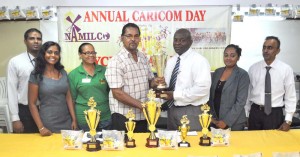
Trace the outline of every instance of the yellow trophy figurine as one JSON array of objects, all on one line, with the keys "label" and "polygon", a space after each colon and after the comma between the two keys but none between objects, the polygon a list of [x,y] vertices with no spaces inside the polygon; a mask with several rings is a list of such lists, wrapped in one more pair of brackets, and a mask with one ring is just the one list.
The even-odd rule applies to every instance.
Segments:
[{"label": "yellow trophy figurine", "polygon": [[125,140],[125,146],[128,148],[132,148],[136,147],[135,140],[133,138],[133,134],[134,136],[133,132],[135,128],[136,124],[136,122],[132,121],[135,119],[135,115],[133,113],[132,109],[130,109],[127,114],[126,117],[128,120],[129,121],[125,122],[125,124],[127,131],[127,135],[128,139]]},{"label": "yellow trophy figurine", "polygon": [[190,143],[186,141],[187,134],[190,128],[190,126],[188,126],[189,122],[190,122],[188,118],[187,119],[187,115],[183,115],[181,120],[180,121],[182,125],[180,127],[179,125],[179,130],[181,133],[181,135],[182,141],[178,143],[178,147],[190,147]]},{"label": "yellow trophy figurine", "polygon": [[202,131],[203,135],[200,139],[199,145],[204,146],[210,146],[211,142],[211,138],[207,135],[209,131],[208,128],[211,122],[212,115],[208,113],[210,109],[209,105],[207,104],[205,104],[201,106],[201,110],[204,112],[200,115],[199,116],[199,120],[202,127]]},{"label": "yellow trophy figurine", "polygon": [[91,138],[91,139],[88,143],[87,141],[87,146],[86,150],[89,151],[96,151],[101,150],[100,141],[96,140],[96,129],[98,124],[100,120],[100,112],[102,111],[99,111],[96,109],[95,108],[97,104],[94,100],[94,99],[95,98],[91,97],[88,102],[88,106],[90,106],[90,109],[86,111],[86,109],[84,112],[86,121],[90,129],[89,134],[90,132]]},{"label": "yellow trophy figurine", "polygon": [[147,121],[149,126],[148,128],[150,132],[150,136],[147,139],[146,147],[152,148],[154,147],[158,147],[159,143],[159,139],[156,137],[154,132],[156,129],[156,127],[155,126],[160,115],[161,111],[161,104],[157,102],[154,101],[154,100],[156,96],[155,92],[151,89],[150,89],[147,95],[147,96],[149,100],[145,103],[142,104],[143,110],[144,115]]}]

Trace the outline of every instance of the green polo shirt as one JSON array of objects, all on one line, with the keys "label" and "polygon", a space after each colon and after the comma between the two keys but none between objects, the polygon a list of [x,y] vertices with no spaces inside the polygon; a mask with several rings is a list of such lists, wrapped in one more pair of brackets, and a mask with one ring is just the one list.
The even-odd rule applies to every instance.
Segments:
[{"label": "green polo shirt", "polygon": [[75,103],[75,111],[78,124],[86,124],[85,116],[84,115],[84,111],[89,109],[90,108],[87,104],[87,101],[88,103],[90,97],[94,97],[95,102],[97,102],[97,104],[96,109],[101,111],[100,117],[100,121],[107,120],[111,118],[111,113],[109,107],[109,87],[104,75],[105,73],[106,68],[100,65],[95,65],[95,69],[94,76],[92,76],[88,75],[86,71],[84,69],[82,63],[80,66],[70,72],[68,76],[69,77],[70,89],[72,96],[72,98]]}]

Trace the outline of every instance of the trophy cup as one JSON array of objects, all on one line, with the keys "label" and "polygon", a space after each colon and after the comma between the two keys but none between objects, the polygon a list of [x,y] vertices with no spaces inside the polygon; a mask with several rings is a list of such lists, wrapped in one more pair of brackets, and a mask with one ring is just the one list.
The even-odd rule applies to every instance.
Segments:
[{"label": "trophy cup", "polygon": [[147,139],[146,147],[152,148],[154,147],[158,147],[159,143],[159,139],[156,137],[154,132],[156,129],[155,124],[156,124],[161,112],[161,104],[157,102],[154,101],[154,100],[156,96],[155,92],[151,89],[150,89],[147,95],[147,96],[149,100],[145,103],[142,104],[143,110],[144,115],[147,121],[149,126],[148,128],[150,132],[150,136]]},{"label": "trophy cup", "polygon": [[136,122],[133,121],[135,117],[135,115],[133,113],[132,109],[130,109],[127,114],[126,117],[128,120],[129,121],[125,122],[125,124],[127,131],[127,135],[128,139],[126,139],[125,144],[126,147],[128,148],[132,148],[136,147],[135,140],[133,138],[133,132],[135,128]]},{"label": "trophy cup", "polygon": [[188,120],[187,115],[183,115],[181,120],[180,121],[182,125],[180,127],[179,125],[179,130],[181,133],[181,137],[182,141],[178,143],[178,147],[190,147],[190,143],[186,141],[185,142],[187,135],[187,134],[190,128],[190,126],[188,126],[189,122],[189,118]]},{"label": "trophy cup", "polygon": [[89,151],[96,151],[101,150],[100,141],[96,140],[96,129],[98,124],[100,120],[100,111],[96,109],[95,108],[97,104],[94,100],[94,99],[95,98],[91,97],[88,102],[88,106],[90,106],[90,109],[86,111],[86,109],[84,112],[85,118],[88,125],[90,129],[89,134],[90,132],[91,138],[91,140],[87,142],[87,146],[86,150]]},{"label": "trophy cup", "polygon": [[209,104],[205,104],[201,106],[201,110],[204,112],[200,115],[199,116],[199,120],[202,127],[202,131],[203,135],[200,139],[199,145],[204,146],[210,146],[211,140],[211,138],[207,135],[209,131],[208,128],[210,124],[212,116],[213,115],[209,114],[208,113],[210,109],[211,108],[207,105]]},{"label": "trophy cup", "polygon": [[[153,60],[153,64],[157,72],[157,77],[162,78],[164,77],[164,72],[166,64],[167,56],[165,53],[161,52],[161,53],[154,54],[152,58]],[[165,91],[167,88],[165,83],[159,83],[156,89],[155,88],[156,97],[159,98],[167,97],[167,95],[166,94],[162,94],[162,91]]]}]

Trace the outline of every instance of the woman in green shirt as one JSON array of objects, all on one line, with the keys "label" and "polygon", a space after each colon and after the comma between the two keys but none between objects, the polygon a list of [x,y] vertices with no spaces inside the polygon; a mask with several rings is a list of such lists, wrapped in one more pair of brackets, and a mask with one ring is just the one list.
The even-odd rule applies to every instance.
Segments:
[{"label": "woman in green shirt", "polygon": [[111,123],[111,113],[109,107],[109,87],[106,80],[104,75],[106,68],[100,65],[95,64],[96,57],[96,53],[92,44],[88,43],[84,43],[79,46],[78,55],[82,59],[82,63],[76,68],[69,73],[70,88],[73,100],[75,104],[75,111],[77,119],[79,129],[86,131],[90,130],[84,116],[84,111],[90,108],[87,103],[92,96],[97,104],[96,109],[101,111],[100,117],[100,121],[96,130],[99,131],[103,129],[110,129]]}]

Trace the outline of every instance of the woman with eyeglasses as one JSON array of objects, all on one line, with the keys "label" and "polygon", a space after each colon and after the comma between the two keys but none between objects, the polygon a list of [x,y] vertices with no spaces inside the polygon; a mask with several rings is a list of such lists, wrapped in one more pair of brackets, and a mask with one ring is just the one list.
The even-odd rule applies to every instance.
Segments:
[{"label": "woman with eyeglasses", "polygon": [[[41,136],[48,136],[54,133],[58,133],[62,130],[68,130],[77,128],[77,123],[75,115],[74,108],[69,87],[68,79],[66,71],[65,72],[64,67],[61,63],[61,55],[60,57],[61,50],[60,46],[56,42],[49,41],[44,43],[41,48],[35,61],[35,67],[30,76],[29,82],[28,97],[28,102],[30,111],[35,122],[39,130]],[[41,101],[38,109],[38,101]]]},{"label": "woman with eyeglasses", "polygon": [[79,129],[86,131],[90,130],[84,116],[84,111],[90,108],[87,103],[92,96],[97,104],[96,109],[101,111],[100,117],[100,121],[96,130],[99,131],[103,129],[110,129],[111,123],[111,113],[109,107],[109,87],[106,80],[104,75],[106,68],[102,66],[95,63],[96,59],[96,53],[93,45],[89,43],[84,43],[79,46],[78,54],[82,62],[79,66],[70,72],[69,75],[70,87],[73,101],[75,104],[75,113],[77,120]]}]

